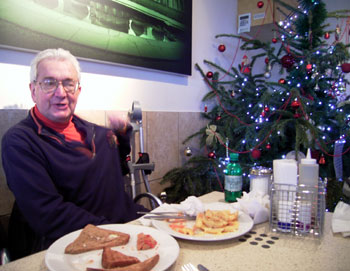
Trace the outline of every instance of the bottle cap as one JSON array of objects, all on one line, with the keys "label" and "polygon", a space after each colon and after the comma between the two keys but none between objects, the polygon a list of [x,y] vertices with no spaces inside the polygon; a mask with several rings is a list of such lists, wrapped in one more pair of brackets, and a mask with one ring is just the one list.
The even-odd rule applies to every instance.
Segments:
[{"label": "bottle cap", "polygon": [[239,154],[237,153],[230,153],[230,160],[237,161],[238,161]]},{"label": "bottle cap", "polygon": [[310,148],[309,149],[308,147],[307,154],[306,158],[301,159],[301,164],[316,164],[316,159],[311,158],[311,152]]},{"label": "bottle cap", "polygon": [[260,166],[256,166],[256,167],[251,168],[250,173],[252,175],[271,175],[272,173],[272,169],[270,168],[268,168]]}]

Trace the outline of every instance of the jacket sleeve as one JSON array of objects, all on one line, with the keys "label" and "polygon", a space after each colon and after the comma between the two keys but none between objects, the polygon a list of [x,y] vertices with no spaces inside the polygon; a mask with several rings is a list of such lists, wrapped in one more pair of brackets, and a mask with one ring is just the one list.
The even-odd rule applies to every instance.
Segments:
[{"label": "jacket sleeve", "polygon": [[55,240],[73,230],[82,228],[89,223],[97,225],[111,223],[104,217],[99,217],[92,214],[70,202],[65,201],[63,197],[56,188],[51,177],[46,169],[48,166],[45,161],[45,154],[36,149],[26,141],[26,136],[12,133],[5,135],[2,140],[2,161],[8,185],[15,197],[18,206],[29,225],[39,235],[52,240]]}]

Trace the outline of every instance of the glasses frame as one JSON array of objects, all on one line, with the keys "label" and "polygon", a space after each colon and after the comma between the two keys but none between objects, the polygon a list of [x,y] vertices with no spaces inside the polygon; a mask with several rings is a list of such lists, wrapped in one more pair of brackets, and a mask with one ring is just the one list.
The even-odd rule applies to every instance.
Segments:
[{"label": "glasses frame", "polygon": [[[78,89],[80,85],[80,82],[75,80],[70,79],[58,80],[54,78],[50,78],[51,79],[55,81],[56,83],[55,87],[51,90],[46,90],[42,87],[43,81],[39,81],[35,80],[32,82],[40,84],[39,85],[41,90],[46,94],[51,94],[55,92],[59,86],[61,84],[66,93],[73,94],[75,94]],[[75,82],[75,88],[73,91],[69,90],[63,85],[63,81],[65,81],[68,80]],[[50,79],[49,78],[45,78],[48,79]]]}]

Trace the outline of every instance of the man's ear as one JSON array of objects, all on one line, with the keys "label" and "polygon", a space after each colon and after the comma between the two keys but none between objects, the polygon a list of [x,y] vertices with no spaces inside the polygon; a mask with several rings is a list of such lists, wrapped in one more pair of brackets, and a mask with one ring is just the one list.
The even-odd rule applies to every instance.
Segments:
[{"label": "man's ear", "polygon": [[29,87],[31,94],[32,99],[35,104],[36,102],[36,95],[35,90],[36,92],[35,85],[32,81],[29,85]]}]

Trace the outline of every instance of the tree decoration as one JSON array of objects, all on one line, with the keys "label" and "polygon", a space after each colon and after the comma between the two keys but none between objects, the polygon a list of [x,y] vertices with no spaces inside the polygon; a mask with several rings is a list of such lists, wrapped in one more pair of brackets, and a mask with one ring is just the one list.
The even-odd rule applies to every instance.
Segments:
[{"label": "tree decoration", "polygon": [[330,37],[329,31],[328,33],[327,31],[324,35],[325,40],[326,39],[329,39]]},{"label": "tree decoration", "polygon": [[208,109],[207,105],[205,105],[204,108],[204,112],[206,113]]},{"label": "tree decoration", "polygon": [[311,72],[312,68],[313,68],[312,65],[313,64],[307,64],[306,66],[306,70],[307,72]]},{"label": "tree decoration", "polygon": [[184,152],[185,156],[189,157],[190,156],[192,155],[192,149],[191,151],[190,147],[186,147]]},{"label": "tree decoration", "polygon": [[271,77],[271,73],[272,72],[268,71],[264,73],[264,77],[267,79],[269,79]]},{"label": "tree decoration", "polygon": [[221,119],[221,115],[220,114],[216,116],[216,121],[222,120]]},{"label": "tree decoration", "polygon": [[218,49],[220,52],[224,52],[226,50],[226,46],[224,44],[220,44],[218,47]]},{"label": "tree decoration", "polygon": [[269,143],[266,144],[266,149],[269,150],[271,149],[271,144]]},{"label": "tree decoration", "polygon": [[231,97],[235,97],[235,91],[233,89],[231,92]]},{"label": "tree decoration", "polygon": [[300,102],[296,100],[297,101],[293,101],[291,104],[291,107],[294,109],[298,109],[300,106]]},{"label": "tree decoration", "polygon": [[267,56],[264,61],[266,64],[269,64],[269,58]]},{"label": "tree decoration", "polygon": [[213,159],[217,158],[216,157],[215,151],[212,151],[208,153],[208,158]]},{"label": "tree decoration", "polygon": [[[318,84],[317,82],[314,88],[315,91],[319,91],[320,89],[320,88]],[[313,98],[311,95],[311,99],[310,96],[308,96],[309,99],[313,100]]]},{"label": "tree decoration", "polygon": [[338,41],[339,41],[340,36],[341,32],[340,26],[338,25],[337,24],[335,31],[335,40]]},{"label": "tree decoration", "polygon": [[257,3],[257,7],[260,8],[262,8],[264,6],[264,2],[262,1],[258,1]]},{"label": "tree decoration", "polygon": [[253,149],[251,153],[253,159],[259,159],[261,156],[261,151],[258,149]]},{"label": "tree decoration", "polygon": [[278,39],[277,41],[277,38],[273,37],[275,38],[272,38],[272,43],[275,43],[273,44],[277,43]]},{"label": "tree decoration", "polygon": [[287,81],[283,78],[280,78],[278,82],[280,84],[285,84],[286,82]]},{"label": "tree decoration", "polygon": [[281,64],[284,68],[288,69],[292,68],[295,62],[295,60],[293,56],[289,54],[286,55],[281,58]]},{"label": "tree decoration", "polygon": [[270,108],[269,110],[269,107],[265,106],[264,109],[265,112],[269,112]]},{"label": "tree decoration", "polygon": [[319,158],[319,163],[320,165],[324,165],[326,163],[325,158],[322,152],[320,159]]},{"label": "tree decoration", "polygon": [[341,69],[343,73],[349,73],[350,71],[350,63],[344,63],[341,65]]},{"label": "tree decoration", "polygon": [[209,71],[208,71],[206,75],[207,78],[212,78],[213,76],[213,72]]},{"label": "tree decoration", "polygon": [[244,55],[241,63],[241,73],[246,74],[250,73],[251,69],[250,71],[250,62],[247,56],[248,55]]}]

